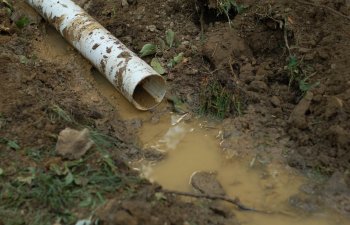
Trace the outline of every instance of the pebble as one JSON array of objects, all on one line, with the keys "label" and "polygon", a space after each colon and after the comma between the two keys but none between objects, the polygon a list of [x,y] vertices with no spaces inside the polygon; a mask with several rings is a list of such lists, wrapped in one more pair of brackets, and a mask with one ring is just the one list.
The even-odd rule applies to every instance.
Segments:
[{"label": "pebble", "polygon": [[146,29],[152,32],[155,32],[157,29],[155,25],[148,25],[150,26],[146,26]]},{"label": "pebble", "polygon": [[271,101],[272,105],[275,107],[280,107],[281,106],[281,102],[279,98],[277,96],[273,96],[270,101]]}]

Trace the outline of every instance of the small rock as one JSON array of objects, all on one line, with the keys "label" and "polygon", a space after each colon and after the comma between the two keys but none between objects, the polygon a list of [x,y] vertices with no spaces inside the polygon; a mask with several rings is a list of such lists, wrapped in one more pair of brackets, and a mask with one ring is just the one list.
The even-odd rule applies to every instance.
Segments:
[{"label": "small rock", "polygon": [[277,96],[273,96],[270,101],[271,101],[272,105],[275,107],[280,107],[281,106],[281,102],[279,98]]},{"label": "small rock", "polygon": [[128,7],[129,5],[128,1],[126,0],[121,0],[121,3],[122,7]]},{"label": "small rock", "polygon": [[204,194],[221,195],[226,195],[226,193],[221,184],[217,179],[215,173],[211,172],[201,171],[197,171],[192,174],[190,178],[190,183],[194,189]]},{"label": "small rock", "polygon": [[252,81],[249,85],[249,90],[262,93],[263,92],[264,92],[268,91],[268,87],[266,83],[262,81],[259,81],[256,80]]},{"label": "small rock", "polygon": [[84,155],[92,146],[93,145],[93,141],[89,139],[89,130],[85,128],[81,131],[79,131],[69,128],[67,128],[60,132],[56,146],[56,150],[58,154],[66,158],[73,159],[78,159]]},{"label": "small rock", "polygon": [[327,98],[327,102],[326,107],[325,114],[324,114],[327,119],[335,115],[342,110],[342,109],[344,105],[343,100],[335,96],[332,96]]},{"label": "small rock", "polygon": [[148,25],[150,26],[146,26],[146,30],[147,29],[152,32],[155,32],[157,29],[155,25]]}]

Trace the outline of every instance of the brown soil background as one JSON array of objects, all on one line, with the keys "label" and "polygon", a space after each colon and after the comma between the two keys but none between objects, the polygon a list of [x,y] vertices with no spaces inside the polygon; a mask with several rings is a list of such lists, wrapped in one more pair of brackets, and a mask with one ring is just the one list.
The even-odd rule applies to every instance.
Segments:
[{"label": "brown soil background", "polygon": [[[179,44],[159,56],[164,63],[180,52],[184,53],[186,60],[168,71],[166,77],[169,87],[168,97],[177,96],[189,105],[194,112],[198,111],[202,90],[212,79],[217,80],[230,91],[233,96],[239,96],[244,106],[242,116],[238,117],[233,107],[224,122],[232,124],[242,130],[248,130],[258,136],[267,136],[288,146],[288,152],[284,152],[286,163],[303,171],[313,169],[330,176],[335,172],[348,174],[350,166],[350,3],[346,0],[317,0],[314,5],[305,4],[300,1],[265,1],[243,0],[238,2],[248,6],[244,12],[232,17],[232,28],[228,27],[227,18],[214,18],[207,8],[203,39],[199,19],[199,14],[194,1],[177,0],[129,1],[129,6],[122,6],[121,1],[81,0],[76,2],[82,6],[95,18],[131,49],[137,52],[147,43],[157,43],[159,38],[164,38],[165,31],[170,28],[175,32]],[[66,62],[58,62],[37,58],[35,54],[47,30],[47,25],[38,15],[23,8],[23,2],[15,1],[13,14],[8,17],[1,2],[0,26],[0,137],[18,141],[22,148],[36,147],[44,151],[54,148],[57,134],[69,124],[63,123],[53,123],[50,114],[53,105],[58,105],[71,114],[79,122],[93,127],[120,140],[120,145],[116,147],[118,154],[112,155],[119,164],[143,154],[135,144],[134,129],[119,119],[118,112],[99,93],[85,74],[90,73],[91,65],[75,53],[70,55]],[[140,193],[130,199],[119,200],[118,194],[99,215],[109,224],[117,218],[124,219],[113,224],[184,224],[186,220],[199,224],[234,224],[231,219],[225,217],[208,208],[182,202],[170,196],[165,202],[150,206],[147,202],[153,199],[157,188],[145,182],[136,188]],[[290,54],[295,55],[301,68],[309,78],[308,83],[320,83],[306,93],[301,93],[297,85],[289,86],[288,59]],[[21,168],[36,165],[25,156],[23,151],[13,151],[0,143],[0,168]],[[32,22],[23,29],[18,29],[13,22],[25,14]],[[125,174],[131,172],[124,166]],[[339,17],[333,10],[344,15]],[[286,46],[286,39],[290,49],[290,53]]]}]

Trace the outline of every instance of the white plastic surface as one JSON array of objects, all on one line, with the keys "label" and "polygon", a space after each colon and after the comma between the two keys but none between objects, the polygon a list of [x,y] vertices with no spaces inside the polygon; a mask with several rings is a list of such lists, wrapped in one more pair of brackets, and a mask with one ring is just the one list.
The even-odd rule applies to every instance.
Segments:
[{"label": "white plastic surface", "polygon": [[26,0],[34,8],[50,23],[60,32],[62,36],[74,46],[85,57],[131,102],[140,110],[147,110],[155,106],[160,103],[165,95],[166,89],[165,80],[151,67],[130,50],[101,25],[90,16],[80,7],[70,0]]}]

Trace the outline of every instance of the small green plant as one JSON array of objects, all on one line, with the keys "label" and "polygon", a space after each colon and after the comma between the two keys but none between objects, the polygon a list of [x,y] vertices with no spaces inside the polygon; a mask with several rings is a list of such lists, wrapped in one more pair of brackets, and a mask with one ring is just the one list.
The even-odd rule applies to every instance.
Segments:
[{"label": "small green plant", "polygon": [[204,90],[201,94],[201,108],[200,110],[202,114],[212,115],[218,118],[222,119],[226,117],[230,110],[231,106],[231,95],[226,88],[221,85],[218,81],[214,81],[216,82],[209,82]]},{"label": "small green plant", "polygon": [[152,59],[151,64],[150,64],[153,69],[161,75],[165,74],[165,72],[166,72],[164,68],[161,64],[161,63],[158,58],[157,59],[156,57]]},{"label": "small green plant", "polygon": [[157,52],[157,45],[149,43],[148,43],[144,45],[140,51],[140,56],[143,57],[156,54]]},{"label": "small green plant", "polygon": [[288,62],[287,68],[289,77],[289,81],[288,86],[290,88],[295,85],[297,86],[299,90],[302,94],[303,95],[308,91],[316,87],[320,84],[319,81],[316,82],[312,84],[308,82],[308,81],[311,76],[307,76],[305,72],[302,69],[302,67],[299,62],[297,58],[297,57],[293,55],[289,57]]},{"label": "small green plant", "polygon": [[19,143],[18,145],[17,141],[13,140],[8,140],[10,139],[0,137],[0,144],[5,144],[8,148],[16,150],[19,150],[20,148]]},{"label": "small green plant", "polygon": [[[29,220],[35,220],[44,216],[51,221],[58,216],[63,222],[71,224],[76,219],[70,211],[78,207],[84,207],[93,210],[105,201],[104,196],[109,193],[113,193],[124,184],[123,177],[119,175],[112,160],[105,160],[106,157],[101,155],[97,160],[97,165],[90,164],[89,157],[74,161],[69,161],[62,164],[52,164],[48,170],[33,168],[28,168],[20,173],[18,176],[6,182],[3,179],[0,184],[0,215],[2,214],[1,208],[5,208],[14,210],[28,210],[35,208],[41,214]],[[37,224],[34,222],[29,222],[25,224]]]},{"label": "small green plant", "polygon": [[64,122],[73,123],[74,121],[69,113],[68,113],[59,106],[58,105],[54,105],[50,107],[50,111],[54,113],[53,114],[51,118],[51,120],[53,120],[60,119],[64,121]]},{"label": "small green plant", "polygon": [[[166,73],[166,71],[163,66],[161,61],[157,58],[157,54],[160,54],[174,47],[176,44],[175,32],[170,29],[168,29],[165,34],[165,42],[162,38],[158,38],[158,44],[150,43],[145,44],[142,48],[140,52],[140,56],[143,57],[152,55],[156,55],[155,56],[151,61],[151,65],[153,69],[157,72],[162,75]],[[180,63],[183,58],[183,54],[182,52],[173,57],[167,64],[168,67],[171,68],[175,66],[176,64]]]},{"label": "small green plant", "polygon": [[218,14],[223,14],[227,17],[230,27],[232,23],[229,12],[233,9],[238,13],[241,13],[244,9],[245,8],[244,6],[239,4],[234,0],[217,0],[217,4]]},{"label": "small green plant", "polygon": [[170,60],[167,66],[170,68],[171,68],[180,63],[183,59],[184,53],[182,52],[178,54],[179,55],[174,56],[174,58]]},{"label": "small green plant", "polygon": [[22,17],[15,22],[15,23],[18,28],[22,28],[21,29],[30,24],[30,22],[29,18],[28,18],[24,16]]},{"label": "small green plant", "polygon": [[175,32],[170,29],[167,29],[165,33],[165,42],[163,39],[159,38],[158,39],[159,44],[149,43],[145,44],[140,51],[140,56],[143,57],[151,55],[155,55],[175,46]]}]

